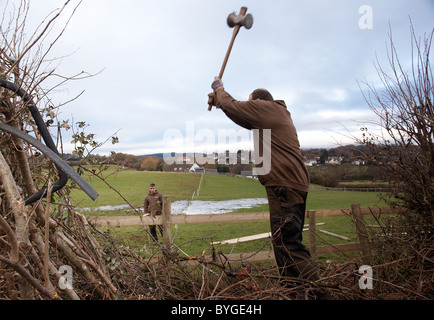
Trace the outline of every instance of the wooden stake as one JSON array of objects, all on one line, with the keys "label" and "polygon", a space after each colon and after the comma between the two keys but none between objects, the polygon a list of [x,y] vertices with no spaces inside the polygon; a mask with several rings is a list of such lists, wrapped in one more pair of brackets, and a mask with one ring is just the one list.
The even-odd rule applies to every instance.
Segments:
[{"label": "wooden stake", "polygon": [[163,196],[163,243],[167,250],[171,252],[171,197],[169,196]]},{"label": "wooden stake", "polygon": [[362,262],[368,266],[372,261],[372,256],[369,241],[368,235],[366,230],[366,226],[361,210],[359,202],[351,205],[351,212],[358,236],[361,248],[362,256]]},{"label": "wooden stake", "polygon": [[44,262],[43,273],[44,275],[45,285],[47,289],[50,289],[49,266],[49,250],[50,246],[49,241],[50,223],[50,205],[51,203],[52,185],[50,180],[48,183],[46,199],[47,199],[46,203],[45,212],[45,241]]},{"label": "wooden stake", "polygon": [[311,256],[314,260],[317,258],[316,237],[316,211],[314,210],[307,210],[307,215],[309,219],[309,249]]}]

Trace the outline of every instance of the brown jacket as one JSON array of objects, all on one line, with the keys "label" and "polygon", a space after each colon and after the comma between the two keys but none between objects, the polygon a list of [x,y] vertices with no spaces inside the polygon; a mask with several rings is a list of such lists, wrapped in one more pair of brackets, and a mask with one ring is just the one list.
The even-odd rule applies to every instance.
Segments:
[{"label": "brown jacket", "polygon": [[[271,129],[271,171],[267,174],[258,176],[260,183],[265,186],[284,186],[305,192],[309,190],[309,177],[308,172],[301,154],[299,142],[296,130],[289,112],[284,101],[280,100],[270,101],[261,100],[247,101],[237,101],[229,94],[223,90],[218,90],[217,95],[218,105],[230,119],[239,125],[247,129]],[[262,130],[260,130],[259,141],[259,146],[262,147],[263,143],[263,139]]]},{"label": "brown jacket", "polygon": [[162,194],[157,191],[153,194],[149,192],[144,201],[144,209],[146,213],[150,213],[152,215],[160,215],[162,210],[162,206],[163,198]]}]

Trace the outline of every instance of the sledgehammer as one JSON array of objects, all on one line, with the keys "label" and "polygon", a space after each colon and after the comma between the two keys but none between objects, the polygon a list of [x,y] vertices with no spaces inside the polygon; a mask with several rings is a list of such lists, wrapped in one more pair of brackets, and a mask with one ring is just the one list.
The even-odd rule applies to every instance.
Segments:
[{"label": "sledgehammer", "polygon": [[[229,27],[234,28],[233,34],[224,60],[219,75],[219,79],[222,79],[223,74],[231,52],[235,39],[241,27],[243,26],[247,29],[251,28],[253,24],[253,17],[250,13],[246,15],[247,7],[242,7],[238,16],[234,13],[229,14],[227,19],[227,23]],[[210,104],[208,110],[211,111],[213,106]]]}]

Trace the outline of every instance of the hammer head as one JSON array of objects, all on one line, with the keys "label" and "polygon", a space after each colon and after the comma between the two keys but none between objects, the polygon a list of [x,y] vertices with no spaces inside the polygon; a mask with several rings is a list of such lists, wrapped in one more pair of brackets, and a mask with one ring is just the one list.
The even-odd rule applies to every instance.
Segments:
[{"label": "hammer head", "polygon": [[245,12],[248,10],[244,6],[241,10],[239,16],[234,13],[229,14],[227,21],[228,26],[232,28],[236,26],[240,26],[240,27],[244,26],[246,29],[250,29],[252,27],[253,23],[253,17],[251,14],[247,14],[246,16]]}]

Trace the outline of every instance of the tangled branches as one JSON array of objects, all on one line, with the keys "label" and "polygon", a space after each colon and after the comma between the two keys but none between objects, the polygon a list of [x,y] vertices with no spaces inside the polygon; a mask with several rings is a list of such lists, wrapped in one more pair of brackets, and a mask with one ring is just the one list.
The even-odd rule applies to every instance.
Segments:
[{"label": "tangled branches", "polygon": [[376,292],[376,298],[389,299],[432,299],[434,295],[433,278],[434,280],[434,242],[433,233],[425,231],[427,226],[422,224],[417,215],[413,216],[414,215],[405,208],[399,208],[396,214],[381,218],[373,214],[374,219],[379,223],[370,229],[370,236],[372,247],[375,252]]},{"label": "tangled branches", "polygon": [[[192,259],[179,256],[176,251],[161,247],[157,255],[145,259],[117,239],[95,227],[71,204],[67,187],[52,194],[52,187],[59,175],[56,167],[33,148],[19,139],[6,133],[0,135],[0,299],[77,299],[217,300],[314,299],[322,297],[326,291],[335,299],[430,299],[434,298],[433,283],[434,276],[433,239],[433,184],[432,77],[429,61],[432,34],[426,40],[424,48],[416,42],[418,63],[413,70],[414,79],[409,79],[406,73],[399,75],[402,67],[392,54],[392,67],[396,66],[395,80],[379,70],[390,98],[382,99],[382,95],[373,90],[372,100],[367,97],[368,104],[376,111],[390,136],[396,140],[378,146],[368,141],[369,146],[377,148],[376,159],[367,159],[382,165],[396,191],[392,205],[396,204],[405,209],[397,215],[378,222],[378,229],[372,229],[370,235],[375,259],[371,265],[373,277],[373,290],[360,290],[361,275],[358,261],[322,266],[320,271],[321,279],[314,282],[293,278],[282,278],[275,267],[263,267],[242,261],[231,263],[222,253]],[[54,71],[42,72],[45,57],[64,31],[57,35],[46,51],[40,43],[69,2],[46,19],[27,42],[24,38],[25,19],[28,13],[27,2],[23,1],[13,14],[15,20],[5,21],[5,13],[2,21],[0,51],[0,76],[2,80],[11,81],[41,102],[51,90],[42,90],[41,85]],[[25,103],[12,93],[0,89],[0,122],[40,138],[40,134]],[[41,186],[46,188],[45,198],[27,206],[24,200],[25,196],[34,194]],[[45,108],[49,125],[54,122],[54,107]],[[77,142],[89,137],[78,134],[75,138]]]}]

